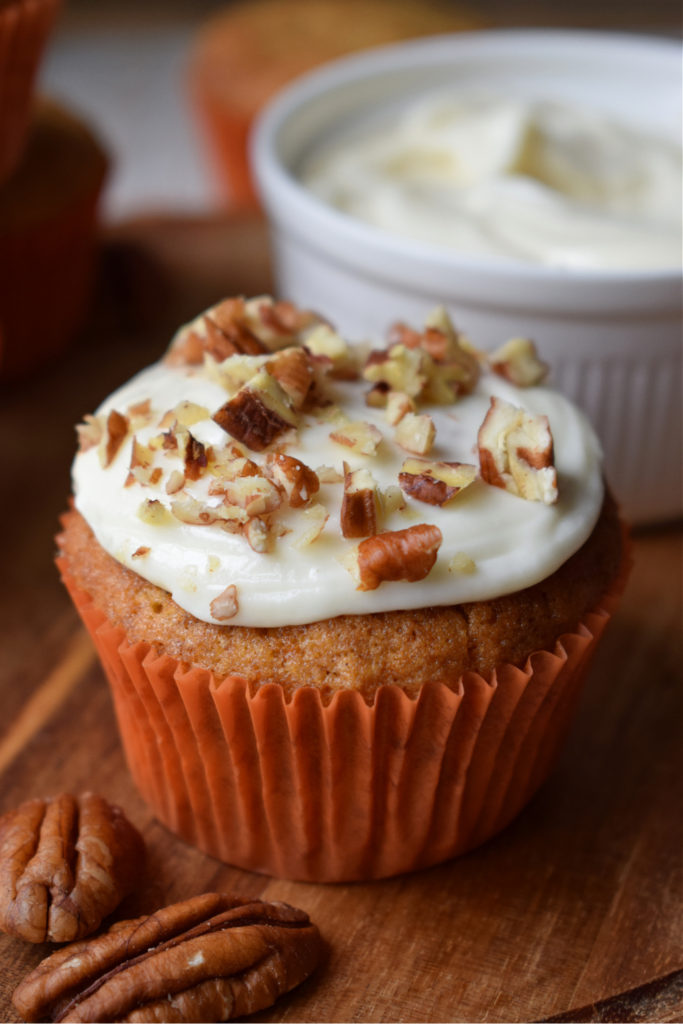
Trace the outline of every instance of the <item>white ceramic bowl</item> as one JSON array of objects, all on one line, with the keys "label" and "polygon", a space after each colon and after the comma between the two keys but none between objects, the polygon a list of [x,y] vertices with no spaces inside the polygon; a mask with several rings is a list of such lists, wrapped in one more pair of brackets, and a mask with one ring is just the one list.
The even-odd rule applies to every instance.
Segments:
[{"label": "white ceramic bowl", "polygon": [[481,32],[438,37],[382,48],[337,61],[297,80],[270,103],[257,123],[252,142],[252,161],[261,197],[270,220],[277,289],[281,296],[323,311],[348,338],[382,337],[391,320],[405,319],[418,325],[434,305],[447,304],[456,322],[478,346],[491,349],[513,335],[533,336],[544,359],[552,365],[552,382],[586,410],[603,442],[608,477],[628,518],[639,523],[678,517],[683,511],[681,475],[681,279],[679,271],[578,271],[471,258],[384,232],[336,210],[313,195],[297,178],[298,168],[315,147],[372,110],[454,82],[458,88],[482,89],[525,98],[567,101],[617,116],[625,122],[665,131],[680,123],[680,50],[676,42],[615,34],[535,30]]}]

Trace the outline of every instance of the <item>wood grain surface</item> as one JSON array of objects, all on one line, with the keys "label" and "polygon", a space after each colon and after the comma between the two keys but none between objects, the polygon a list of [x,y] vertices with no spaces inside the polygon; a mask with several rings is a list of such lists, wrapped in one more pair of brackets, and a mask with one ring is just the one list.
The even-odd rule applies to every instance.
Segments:
[{"label": "wood grain surface", "polygon": [[[531,1021],[569,1013],[564,1019],[682,1020],[680,969],[683,965],[683,916],[681,908],[681,525],[636,532],[632,579],[595,660],[576,722],[556,770],[528,808],[504,833],[468,856],[420,873],[368,884],[316,885],[280,881],[228,867],[188,847],[155,821],[135,791],[126,769],[105,679],[53,567],[54,532],[69,495],[69,465],[74,449],[73,424],[119,383],[163,351],[173,326],[226,293],[262,291],[270,286],[265,229],[259,220],[174,221],[157,219],[125,225],[109,236],[103,249],[99,291],[88,325],[67,355],[24,382],[0,388],[0,525],[3,541],[0,600],[0,813],[33,796],[93,789],[121,804],[144,834],[149,850],[147,873],[139,892],[124,903],[116,916],[130,916],[211,888],[290,902],[309,911],[327,941],[324,965],[302,987],[252,1019],[263,1021]],[[10,995],[18,982],[49,950],[2,936],[0,942],[0,1019],[15,1021]],[[599,1003],[629,991],[632,1017],[600,1016]],[[666,1000],[648,983],[669,975]]]}]

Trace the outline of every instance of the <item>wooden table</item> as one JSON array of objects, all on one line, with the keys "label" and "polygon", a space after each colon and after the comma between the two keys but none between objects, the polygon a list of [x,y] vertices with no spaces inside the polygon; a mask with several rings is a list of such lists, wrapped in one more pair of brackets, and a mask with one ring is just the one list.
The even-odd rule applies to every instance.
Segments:
[{"label": "wooden table", "polygon": [[[53,567],[55,526],[69,494],[69,465],[74,449],[73,424],[134,371],[161,354],[173,326],[226,293],[256,293],[269,287],[265,230],[259,220],[205,222],[154,220],[125,226],[106,239],[98,297],[90,322],[68,355],[30,380],[0,389],[0,524],[3,546],[0,597],[0,813],[30,797],[91,788],[120,803],[143,832],[149,848],[149,874],[143,893],[127,900],[117,916],[128,916],[212,888],[287,901],[307,909],[329,944],[325,964],[302,987],[254,1019],[265,1021],[537,1021],[639,986],[683,967],[683,915],[681,911],[681,529],[674,527],[637,532],[634,541],[634,567],[629,587],[595,661],[576,723],[557,769],[526,811],[500,836],[464,858],[414,875],[369,884],[313,885],[276,880],[228,867],[184,845],[151,817],[127,774],[105,679]],[[571,1019],[682,1020],[681,974],[628,998],[621,1006],[572,1014]],[[0,940],[0,1017],[17,1020],[10,1001],[14,986],[48,951],[3,936]]]}]

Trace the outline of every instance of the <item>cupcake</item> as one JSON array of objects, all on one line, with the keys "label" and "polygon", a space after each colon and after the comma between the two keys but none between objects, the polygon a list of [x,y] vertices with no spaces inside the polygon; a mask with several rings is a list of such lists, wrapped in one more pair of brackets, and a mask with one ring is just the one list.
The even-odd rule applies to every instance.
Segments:
[{"label": "cupcake", "polygon": [[48,360],[65,347],[79,327],[87,307],[95,266],[97,209],[108,166],[106,154],[87,126],[77,117],[52,101],[40,100],[34,112],[28,143],[19,166],[0,191],[0,348],[0,379],[16,378]]},{"label": "cupcake", "polygon": [[23,152],[32,109],[34,83],[44,48],[53,28],[62,0],[0,0],[0,184],[8,178],[19,162]]},{"label": "cupcake", "polygon": [[276,91],[294,77],[326,61],[357,50],[414,37],[483,27],[481,19],[465,7],[434,0],[318,0],[313,5],[307,0],[244,0],[230,4],[210,17],[201,28],[194,45],[189,68],[190,85],[214,165],[230,202],[237,206],[257,206],[257,199],[250,173],[247,150],[248,134],[255,114]]},{"label": "cupcake", "polygon": [[617,512],[603,481],[599,444],[583,415],[563,396],[539,385],[545,371],[529,341],[514,338],[489,356],[476,350],[440,308],[419,328],[397,322],[376,346],[351,345],[318,315],[264,297],[225,300],[179,330],[163,360],[134,377],[79,426],[80,448],[73,465],[74,501],[59,539],[61,574],[101,656],[111,686],[128,765],[142,793],[163,823],[193,844],[230,864],[283,877],[322,881],[377,878],[435,864],[475,846],[506,826],[546,777],[570,718],[588,662],[623,583],[623,541]]}]

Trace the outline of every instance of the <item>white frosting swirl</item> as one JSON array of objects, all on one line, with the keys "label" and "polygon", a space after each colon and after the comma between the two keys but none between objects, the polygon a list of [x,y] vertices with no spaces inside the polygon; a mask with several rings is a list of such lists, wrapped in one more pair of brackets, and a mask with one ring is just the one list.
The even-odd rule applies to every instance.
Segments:
[{"label": "white frosting swirl", "polygon": [[[139,510],[145,499],[156,499],[169,509],[172,499],[164,488],[171,472],[183,465],[160,450],[154,458],[163,471],[156,485],[126,484],[134,435],[129,434],[109,466],[103,467],[96,446],[77,454],[72,468],[75,503],[105,550],[126,566],[171,594],[177,604],[197,618],[212,623],[211,602],[233,584],[237,589],[239,610],[229,624],[261,627],[305,623],[339,615],[454,604],[494,598],[532,585],[551,574],[585,542],[598,518],[603,498],[600,445],[583,415],[561,394],[541,387],[518,389],[493,374],[485,373],[473,393],[448,406],[425,406],[437,429],[432,459],[476,463],[477,432],[493,394],[532,413],[548,415],[554,441],[560,500],[554,506],[526,500],[477,480],[443,508],[407,498],[407,509],[394,511],[379,523],[382,530],[399,530],[418,523],[436,524],[444,536],[434,568],[422,582],[385,582],[374,591],[359,591],[343,560],[355,543],[344,538],[340,532],[341,483],[323,483],[314,499],[330,513],[321,535],[309,546],[297,543],[308,526],[305,509],[287,509],[282,518],[290,531],[277,538],[268,553],[255,552],[242,535],[226,532],[218,526],[192,525],[169,516],[158,526],[140,519]],[[202,444],[224,447],[231,439],[210,417],[227,400],[224,388],[200,367],[174,367],[161,362],[146,369],[109,397],[97,412],[121,411],[150,398],[154,417],[134,433],[142,444],[160,433],[159,418],[183,400],[207,408],[209,416],[191,425],[191,432]],[[334,401],[352,418],[373,423],[385,436],[374,458],[361,457],[329,439],[333,425],[318,412],[303,415],[297,438],[286,451],[314,469],[326,464],[341,472],[345,460],[351,468],[369,467],[381,490],[395,485],[406,453],[396,446],[383,411],[365,405],[366,382],[331,382]],[[201,501],[211,501],[206,477],[186,482],[186,493]],[[474,572],[453,571],[452,559],[463,554],[474,562]],[[248,452],[253,461],[262,462],[264,455]]]},{"label": "white frosting swirl", "polygon": [[359,219],[388,231],[478,257],[499,257],[573,269],[652,269],[680,267],[681,150],[674,133],[669,139],[620,122],[610,116],[562,104],[500,97],[457,95],[453,90],[429,94],[370,124],[359,123],[312,154],[300,175],[304,183],[323,200]]}]

